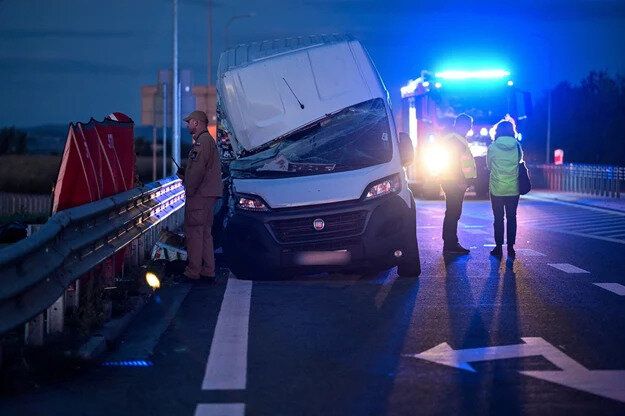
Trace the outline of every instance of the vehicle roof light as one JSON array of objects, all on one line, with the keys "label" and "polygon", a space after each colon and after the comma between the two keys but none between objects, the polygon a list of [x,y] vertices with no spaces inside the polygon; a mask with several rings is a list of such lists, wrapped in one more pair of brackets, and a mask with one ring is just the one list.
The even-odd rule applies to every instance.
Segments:
[{"label": "vehicle roof light", "polygon": [[400,89],[402,97],[409,95],[414,93],[417,87],[417,80],[410,80],[406,85],[401,87]]},{"label": "vehicle roof light", "polygon": [[438,82],[436,82],[435,85],[436,88],[440,89],[442,87],[442,83]]},{"label": "vehicle roof light", "polygon": [[514,84],[515,83],[511,80],[510,79],[507,83],[508,86],[512,87]]},{"label": "vehicle roof light", "polygon": [[505,77],[510,76],[510,72],[505,70],[499,69],[491,69],[487,70],[466,71],[460,70],[453,70],[438,72],[434,75],[438,78],[445,79],[461,80],[466,79],[500,79]]}]

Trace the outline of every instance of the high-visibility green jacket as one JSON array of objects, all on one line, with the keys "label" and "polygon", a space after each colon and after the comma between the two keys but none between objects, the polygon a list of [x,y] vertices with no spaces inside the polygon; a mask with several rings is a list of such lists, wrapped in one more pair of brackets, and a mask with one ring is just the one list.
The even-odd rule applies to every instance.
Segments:
[{"label": "high-visibility green jacket", "polygon": [[516,139],[508,136],[501,136],[494,141],[489,147],[487,153],[487,164],[490,171],[489,187],[491,195],[500,196],[510,196],[519,195],[518,182],[518,167],[519,163],[522,158],[522,151]]},{"label": "high-visibility green jacket", "polygon": [[447,146],[450,158],[449,169],[441,175],[441,180],[445,182],[457,182],[465,183],[467,179],[473,179],[477,177],[477,170],[475,161],[468,146],[467,139],[456,133],[450,133],[444,137],[443,143]]}]

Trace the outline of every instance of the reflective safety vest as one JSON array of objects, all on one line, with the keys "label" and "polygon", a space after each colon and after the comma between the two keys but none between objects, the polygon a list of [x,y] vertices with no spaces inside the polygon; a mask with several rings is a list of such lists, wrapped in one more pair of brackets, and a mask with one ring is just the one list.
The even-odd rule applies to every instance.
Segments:
[{"label": "reflective safety vest", "polygon": [[463,175],[465,179],[472,179],[477,178],[477,169],[475,161],[471,152],[468,145],[466,138],[459,135],[460,134],[452,133],[445,137],[449,141],[457,140],[461,144],[462,150],[460,154],[460,167]]}]

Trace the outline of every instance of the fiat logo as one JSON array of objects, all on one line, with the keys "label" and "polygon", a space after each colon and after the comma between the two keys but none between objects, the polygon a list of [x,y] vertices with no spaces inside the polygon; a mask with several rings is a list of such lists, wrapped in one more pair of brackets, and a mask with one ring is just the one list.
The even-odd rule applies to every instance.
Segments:
[{"label": "fiat logo", "polygon": [[313,223],[314,230],[321,231],[325,228],[325,222],[321,219],[315,219]]}]

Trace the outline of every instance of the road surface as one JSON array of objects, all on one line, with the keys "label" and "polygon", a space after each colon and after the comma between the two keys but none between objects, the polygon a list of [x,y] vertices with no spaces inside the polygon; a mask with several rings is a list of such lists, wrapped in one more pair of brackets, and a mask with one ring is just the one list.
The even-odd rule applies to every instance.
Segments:
[{"label": "road surface", "polygon": [[362,276],[330,275],[299,277],[284,281],[254,282],[223,278],[216,286],[168,285],[143,309],[116,350],[104,356],[104,362],[56,377],[18,394],[0,396],[0,415],[403,415],[496,414],[560,415],[625,414],[625,213],[526,199],[520,203],[516,260],[489,257],[493,239],[489,201],[466,201],[459,231],[461,243],[471,249],[470,256],[442,257],[440,236],[444,205],[443,201],[418,201],[418,234],[423,272],[419,279],[399,279],[394,270]]}]

